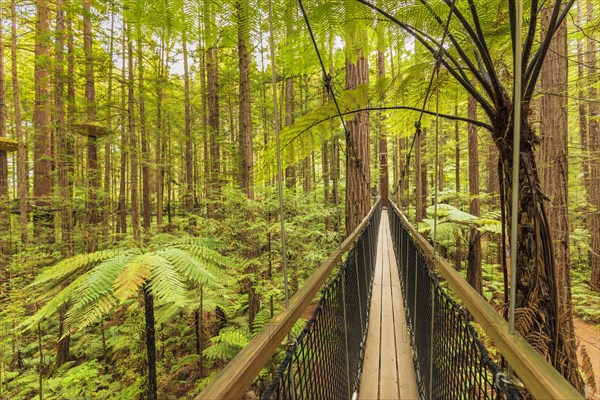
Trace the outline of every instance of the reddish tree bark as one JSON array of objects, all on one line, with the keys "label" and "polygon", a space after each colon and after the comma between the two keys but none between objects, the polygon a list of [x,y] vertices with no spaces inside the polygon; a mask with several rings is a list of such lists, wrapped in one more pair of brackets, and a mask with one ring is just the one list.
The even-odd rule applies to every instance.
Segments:
[{"label": "reddish tree bark", "polygon": [[[470,198],[469,205],[469,213],[475,216],[480,216],[480,209],[479,188],[480,184],[479,173],[479,159],[477,129],[474,124],[468,124],[468,142],[469,164],[469,194]],[[482,275],[481,266],[482,262],[481,251],[481,245],[478,230],[474,228],[470,230],[469,247],[469,253],[467,269],[467,279],[473,288],[475,288],[480,295],[482,291]],[[469,95],[468,104],[468,118],[475,120],[477,119],[477,103],[473,97]]]},{"label": "reddish tree bark", "polygon": [[[354,115],[354,119],[347,123],[348,130],[346,160],[346,234],[351,234],[361,221],[368,213],[370,209],[370,119],[368,112],[359,112]],[[359,86],[368,84],[368,60],[360,53],[354,63],[346,59],[346,90],[356,90]]]},{"label": "reddish tree bark", "polygon": [[54,216],[50,210],[53,183],[52,176],[52,123],[50,114],[51,98],[49,69],[50,49],[50,10],[48,0],[36,0],[37,9],[35,26],[34,71],[35,93],[34,116],[34,185],[33,192],[35,200],[34,223],[34,232],[36,243],[54,243]]}]

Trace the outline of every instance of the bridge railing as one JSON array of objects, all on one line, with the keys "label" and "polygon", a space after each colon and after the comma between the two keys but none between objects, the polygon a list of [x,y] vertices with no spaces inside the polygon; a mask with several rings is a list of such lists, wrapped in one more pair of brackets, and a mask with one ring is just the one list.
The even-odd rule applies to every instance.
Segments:
[{"label": "bridge railing", "polygon": [[[283,310],[266,325],[215,378],[200,394],[196,399],[241,399],[263,367],[277,350],[295,323],[321,290],[321,296],[313,313],[299,337],[294,340],[288,349],[286,355],[263,394],[262,399],[350,398],[358,388],[367,330],[369,304],[381,210],[381,204],[379,200],[356,229],[325,262],[321,264],[306,282],[290,300],[289,307]],[[339,266],[337,273],[332,278],[331,273]]]},{"label": "bridge railing", "polygon": [[[582,399],[581,395],[530,345],[519,334],[509,335],[508,324],[496,310],[470,286],[462,276],[446,261],[434,252],[428,241],[417,232],[395,205],[391,205],[391,209],[388,213],[403,291],[419,389],[423,397],[429,399],[441,398],[514,399],[521,398],[521,394],[489,355],[470,321],[474,319],[479,325],[523,383],[527,392],[539,399]],[[459,297],[464,308],[453,301],[439,284],[436,273],[443,277],[453,294]]]}]

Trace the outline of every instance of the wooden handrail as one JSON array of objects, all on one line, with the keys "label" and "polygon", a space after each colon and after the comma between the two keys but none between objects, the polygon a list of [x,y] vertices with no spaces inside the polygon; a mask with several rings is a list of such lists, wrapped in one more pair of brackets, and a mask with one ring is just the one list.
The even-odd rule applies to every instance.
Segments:
[{"label": "wooden handrail", "polygon": [[[582,395],[517,332],[514,336],[508,333],[508,323],[448,262],[437,254],[435,258],[436,269],[447,282],[450,288],[461,300],[463,304],[475,320],[483,329],[488,337],[495,345],[530,393],[537,399],[585,399]],[[399,211],[395,204],[390,203],[400,217],[400,221],[409,231],[417,244],[428,257],[433,257],[433,247],[410,223],[404,214]]]},{"label": "wooden handrail", "polygon": [[365,228],[378,205],[379,199],[357,228],[345,239],[337,250],[333,252],[327,260],[321,264],[313,274],[308,278],[306,282],[290,300],[289,307],[283,310],[264,326],[258,334],[224,367],[210,384],[194,399],[203,400],[241,399],[260,371],[275,352],[291,329],[307,307],[313,300],[328,278],[331,272],[341,259],[344,253],[348,251]]}]

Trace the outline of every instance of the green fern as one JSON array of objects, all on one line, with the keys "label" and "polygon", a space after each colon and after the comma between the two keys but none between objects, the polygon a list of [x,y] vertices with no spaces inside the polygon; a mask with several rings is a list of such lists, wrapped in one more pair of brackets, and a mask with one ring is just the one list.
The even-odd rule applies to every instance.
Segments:
[{"label": "green fern", "polygon": [[[95,252],[63,260],[41,273],[32,285],[41,289],[40,301],[49,298],[47,293],[51,293],[52,297],[40,310],[21,324],[21,329],[34,326],[58,311],[62,307],[68,304],[68,310],[64,321],[66,326],[65,335],[78,331],[96,322],[129,299],[136,297],[142,287],[146,286],[159,304],[170,304],[180,309],[191,303],[189,288],[201,286],[217,290],[223,290],[232,280],[223,272],[223,267],[233,265],[233,261],[217,252],[218,243],[210,239],[186,237],[180,238],[168,235],[160,235],[146,249],[138,247]],[[56,288],[63,286],[63,289],[56,293]]]},{"label": "green fern", "polygon": [[226,328],[221,331],[220,334],[211,339],[211,345],[203,351],[203,355],[209,360],[219,360],[228,361],[234,358],[241,349],[249,342],[250,338],[245,329],[237,328]]}]

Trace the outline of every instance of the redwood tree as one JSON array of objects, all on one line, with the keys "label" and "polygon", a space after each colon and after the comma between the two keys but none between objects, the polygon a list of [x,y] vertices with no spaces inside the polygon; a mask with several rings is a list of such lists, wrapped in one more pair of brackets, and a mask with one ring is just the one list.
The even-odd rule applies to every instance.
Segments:
[{"label": "redwood tree", "polygon": [[[478,146],[477,127],[473,124],[468,124],[469,183],[469,193],[470,197],[469,206],[469,213],[475,216],[480,216],[480,209],[479,188],[480,184],[479,173],[479,157]],[[481,294],[482,290],[482,273],[481,269],[482,261],[480,235],[478,230],[474,228],[470,230],[468,262],[467,267],[467,278],[470,284]],[[477,119],[477,104],[473,97],[469,95],[468,104],[468,118]]]},{"label": "redwood tree", "polygon": [[[587,155],[589,162],[589,175],[586,181],[588,194],[589,210],[587,217],[588,228],[591,235],[591,249],[590,254],[592,271],[591,276],[590,285],[593,290],[600,291],[600,123],[598,116],[600,113],[600,107],[596,101],[590,101],[588,104],[588,113],[589,117],[588,122]],[[598,91],[597,87],[600,80],[598,76],[597,63],[597,43],[596,39],[592,37],[587,37],[587,46],[586,61],[588,72],[588,98],[593,99],[598,99]],[[587,15],[588,21],[592,21],[594,17],[594,11],[595,3],[592,1],[587,1]]]},{"label": "redwood tree", "polygon": [[[88,252],[92,252],[97,250],[97,227],[99,220],[98,190],[100,186],[101,175],[99,171],[97,136],[88,131],[87,156],[87,172],[88,176],[87,201],[87,221],[89,225],[87,231],[86,239]],[[84,46],[85,68],[85,82],[86,114],[88,122],[96,122],[96,99],[94,63],[91,15],[91,0],[83,0],[83,26]]]},{"label": "redwood tree", "polygon": [[36,6],[37,10],[35,27],[34,70],[35,92],[34,119],[34,185],[33,189],[35,201],[34,226],[35,240],[39,243],[54,243],[54,216],[50,209],[53,183],[52,178],[52,123],[50,114],[51,108],[51,96],[49,71],[50,65],[48,61],[50,57],[50,5],[47,0],[36,0]]},{"label": "redwood tree", "polygon": [[253,198],[253,156],[252,133],[252,114],[250,98],[250,54],[248,50],[249,35],[248,20],[248,0],[242,0],[237,2],[238,36],[238,49],[239,83],[240,100],[239,111],[239,153],[240,161],[239,165],[240,183],[242,190],[246,192],[248,198]]},{"label": "redwood tree", "polygon": [[28,185],[28,169],[26,161],[27,157],[26,144],[26,140],[22,125],[19,78],[18,78],[17,45],[16,14],[16,0],[11,0],[11,67],[12,71],[11,75],[13,95],[14,121],[15,129],[18,142],[17,159],[18,160],[17,167],[17,189],[19,201],[19,220],[21,241],[24,245],[28,243],[28,212],[27,207]]},{"label": "redwood tree", "polygon": [[[370,192],[369,188],[370,176],[370,116],[366,110],[355,114],[354,118],[347,123],[348,132],[346,139],[347,148],[346,153],[346,234],[351,234],[370,210]],[[356,60],[346,59],[346,90],[353,90],[362,85],[368,85],[368,60],[359,50]]]},{"label": "redwood tree", "polygon": [[[10,217],[8,204],[8,173],[7,150],[0,147],[0,235],[3,235],[10,230]],[[1,7],[0,10],[0,139],[6,138],[6,120],[7,116],[6,107],[6,91],[4,65],[4,48],[3,25],[3,15]],[[8,282],[8,271],[6,270],[7,258],[10,254],[10,244],[4,237],[0,236],[0,300],[4,301],[5,296],[8,294],[9,283]]]}]

